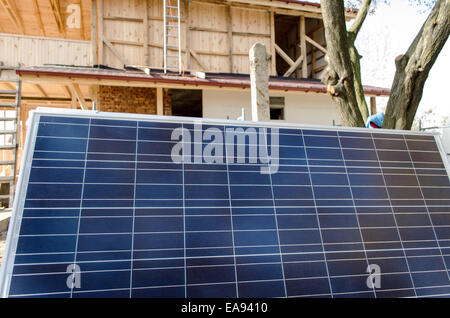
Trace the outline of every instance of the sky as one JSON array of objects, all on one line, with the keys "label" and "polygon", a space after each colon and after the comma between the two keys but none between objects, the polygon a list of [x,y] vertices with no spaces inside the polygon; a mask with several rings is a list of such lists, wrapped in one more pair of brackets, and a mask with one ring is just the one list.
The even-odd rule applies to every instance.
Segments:
[{"label": "sky", "polygon": [[[374,13],[368,15],[357,37],[356,46],[359,52],[363,57],[361,61],[361,73],[363,84],[389,88],[391,87],[395,72],[395,57],[405,53],[419,31],[431,10],[416,4],[412,4],[407,0],[391,0],[389,5],[380,1]],[[425,85],[422,99],[415,119],[423,118],[422,122],[423,128],[436,125],[442,126],[445,121],[450,125],[450,99],[444,95],[448,85],[446,79],[450,70],[450,41],[447,42],[431,70]],[[377,107],[379,111],[384,111],[388,99],[377,97]],[[432,113],[422,117],[432,109]],[[317,0],[309,0],[313,2],[320,2]],[[348,23],[349,27],[353,20]]]}]

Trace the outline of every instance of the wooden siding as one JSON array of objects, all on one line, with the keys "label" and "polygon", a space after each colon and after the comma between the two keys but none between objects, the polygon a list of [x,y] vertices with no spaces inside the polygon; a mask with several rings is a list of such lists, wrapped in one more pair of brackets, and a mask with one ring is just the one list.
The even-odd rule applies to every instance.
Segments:
[{"label": "wooden siding", "polygon": [[25,66],[37,66],[45,64],[59,64],[85,66],[92,64],[92,53],[90,41],[72,40],[51,38],[30,36],[7,34],[0,34],[0,60],[6,65],[15,66],[19,63]]}]

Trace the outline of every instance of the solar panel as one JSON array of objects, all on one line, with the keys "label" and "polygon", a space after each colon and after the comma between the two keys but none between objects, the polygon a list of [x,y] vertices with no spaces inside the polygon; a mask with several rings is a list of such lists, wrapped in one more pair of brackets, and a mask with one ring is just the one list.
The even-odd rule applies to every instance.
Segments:
[{"label": "solar panel", "polygon": [[210,120],[123,114],[41,109],[31,115],[19,182],[1,275],[1,295],[5,297],[361,297],[422,297],[450,295],[450,186],[447,163],[443,157],[438,137],[429,134],[398,131]]}]

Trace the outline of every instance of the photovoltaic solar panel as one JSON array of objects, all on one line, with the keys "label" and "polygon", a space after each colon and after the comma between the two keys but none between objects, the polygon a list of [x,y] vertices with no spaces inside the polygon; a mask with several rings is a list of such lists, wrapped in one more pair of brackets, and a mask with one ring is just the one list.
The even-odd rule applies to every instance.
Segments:
[{"label": "photovoltaic solar panel", "polygon": [[[5,297],[356,297],[422,297],[450,295],[450,181],[440,146],[434,135],[412,132],[223,121],[203,119],[200,132],[194,119],[137,115],[40,109],[31,116],[5,258],[1,274],[1,295]],[[267,162],[253,158],[252,142],[258,142],[258,152],[271,152],[276,132],[279,144],[276,171],[261,173]],[[243,139],[245,154],[227,146],[227,130],[245,134],[252,129],[261,134],[254,140],[248,136]],[[214,161],[207,157],[196,157],[196,149],[204,154],[213,136],[224,135],[224,141],[211,153],[218,158],[235,156],[234,160]],[[191,143],[182,143],[185,156],[182,161],[174,161],[173,152],[180,140],[172,137],[175,129],[181,129],[192,137]],[[261,146],[261,136],[265,136],[266,144]]]}]

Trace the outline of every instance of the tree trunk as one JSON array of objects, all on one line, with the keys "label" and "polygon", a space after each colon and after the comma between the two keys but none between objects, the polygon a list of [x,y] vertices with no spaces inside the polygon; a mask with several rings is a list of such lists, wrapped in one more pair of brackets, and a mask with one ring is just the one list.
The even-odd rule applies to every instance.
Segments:
[{"label": "tree trunk", "polygon": [[354,23],[347,33],[344,12],[344,4],[342,0],[322,0],[321,5],[327,45],[327,51],[326,60],[328,64],[323,76],[322,80],[327,86],[328,92],[338,101],[341,120],[345,126],[355,126],[364,127],[368,112],[361,81],[359,61],[360,57],[354,45],[357,34],[367,14],[368,8],[370,5],[371,0],[364,0],[359,11]]},{"label": "tree trunk", "polygon": [[450,32],[450,0],[438,0],[424,24],[406,53],[396,58],[396,71],[393,83],[391,89],[391,94],[388,102],[384,119],[383,128],[410,130],[420,101],[422,97],[424,85],[430,70],[447,40]]}]

